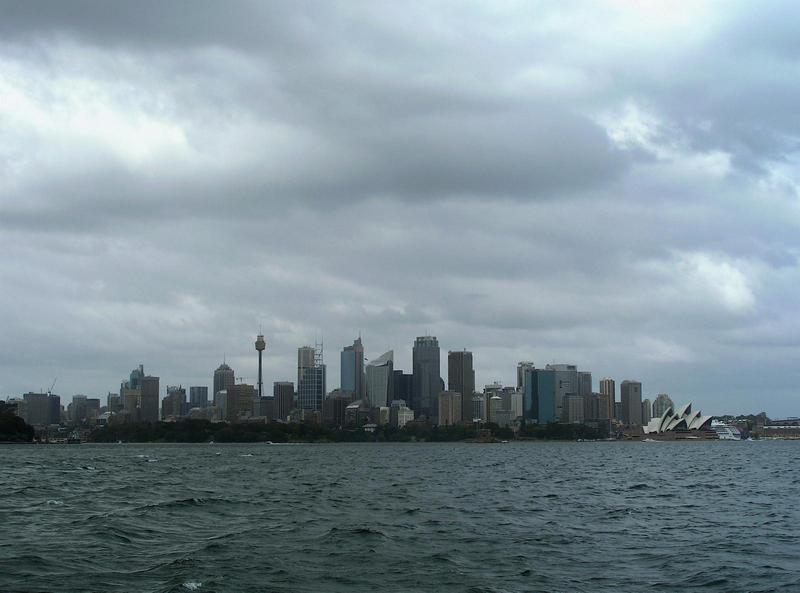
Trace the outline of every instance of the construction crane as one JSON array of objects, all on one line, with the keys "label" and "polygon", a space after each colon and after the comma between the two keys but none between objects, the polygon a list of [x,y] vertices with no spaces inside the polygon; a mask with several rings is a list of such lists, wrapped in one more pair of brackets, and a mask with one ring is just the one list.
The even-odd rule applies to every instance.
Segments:
[{"label": "construction crane", "polygon": [[47,393],[48,395],[48,396],[52,394],[52,391],[55,386],[56,383],[58,378],[56,376],[53,381],[50,388],[49,388]]}]

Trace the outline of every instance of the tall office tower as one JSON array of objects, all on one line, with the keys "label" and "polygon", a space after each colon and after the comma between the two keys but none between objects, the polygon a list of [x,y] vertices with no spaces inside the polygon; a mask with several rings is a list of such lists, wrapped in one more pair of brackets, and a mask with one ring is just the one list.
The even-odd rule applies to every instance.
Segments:
[{"label": "tall office tower", "polygon": [[659,394],[656,398],[653,404],[653,416],[660,418],[668,409],[673,408],[674,410],[674,404],[668,394]]},{"label": "tall office tower", "polygon": [[642,402],[642,426],[646,425],[653,417],[653,409],[652,404],[650,399],[644,399]]},{"label": "tall office tower", "polygon": [[621,384],[620,394],[621,404],[621,420],[623,424],[630,426],[642,426],[642,383],[636,381],[624,380]]},{"label": "tall office tower", "polygon": [[570,394],[565,396],[563,403],[564,409],[564,422],[571,423],[579,424],[584,422],[585,418],[585,397],[577,394]]},{"label": "tall office tower", "polygon": [[611,419],[616,418],[615,406],[616,398],[615,380],[609,377],[606,377],[600,380],[600,394],[606,396],[605,401],[608,407],[606,412],[607,418]]},{"label": "tall office tower", "polygon": [[462,396],[459,392],[451,391],[442,391],[438,397],[438,412],[437,416],[439,425],[444,426],[452,425],[461,423],[462,419]]},{"label": "tall office tower", "polygon": [[262,334],[258,334],[255,344],[255,347],[258,353],[258,381],[257,388],[259,397],[263,396],[262,366],[262,354],[266,347],[266,343]]},{"label": "tall office tower", "polygon": [[167,394],[162,401],[162,419],[175,418],[181,418],[186,412],[186,390],[180,386],[167,386],[166,390]]},{"label": "tall office tower", "polygon": [[44,426],[50,424],[50,405],[48,399],[48,394],[44,393],[26,393],[22,395],[25,403],[25,414],[24,418],[27,423],[34,426]]},{"label": "tall office tower", "polygon": [[254,408],[254,404],[257,396],[255,386],[248,384],[240,383],[228,387],[227,392],[227,403],[225,420],[232,422],[252,416]]},{"label": "tall office tower", "polygon": [[139,421],[144,422],[158,422],[159,418],[159,386],[160,378],[156,376],[152,376],[146,375],[140,379],[139,416]]},{"label": "tall office tower", "polygon": [[371,407],[386,407],[394,399],[393,392],[394,381],[393,372],[393,350],[390,350],[378,358],[369,362],[366,367],[367,398]]},{"label": "tall office tower", "polygon": [[323,361],[322,345],[320,344],[315,347],[302,347],[298,349],[298,368],[297,407],[304,410],[312,410],[321,411],[323,402],[326,392],[326,368]]},{"label": "tall office tower", "polygon": [[410,406],[418,418],[438,423],[438,394],[443,391],[440,373],[440,353],[438,339],[434,336],[416,337],[412,352],[413,370],[413,392]]},{"label": "tall office tower", "polygon": [[67,416],[70,422],[74,424],[83,424],[88,418],[88,405],[87,401],[88,399],[86,395],[74,395],[71,402],[67,407]]},{"label": "tall office tower", "polygon": [[522,361],[517,364],[517,389],[524,391],[524,382],[525,374],[526,370],[532,370],[536,367],[532,361]]},{"label": "tall office tower", "polygon": [[274,405],[274,419],[285,422],[291,411],[294,407],[294,383],[290,382],[274,382],[273,387],[273,395],[275,400]]},{"label": "tall office tower", "polygon": [[364,399],[366,391],[365,384],[364,359],[364,351],[360,335],[353,343],[353,345],[344,347],[341,353],[340,358],[341,363],[340,370],[340,390],[346,394],[350,394],[353,399]]},{"label": "tall office tower", "polygon": [[145,375],[142,364],[140,364],[138,368],[131,371],[128,382],[127,387],[129,389],[140,389],[141,385],[141,379],[143,379]]},{"label": "tall office tower", "polygon": [[527,369],[526,373],[522,415],[526,421],[532,421],[539,424],[545,424],[557,421],[556,398],[556,371],[549,369]]},{"label": "tall office tower", "polygon": [[557,419],[566,420],[563,404],[564,397],[572,394],[579,395],[579,384],[577,366],[568,364],[548,364],[545,369],[554,371],[555,387],[555,398]]},{"label": "tall office tower", "polygon": [[473,398],[475,394],[475,374],[473,368],[473,353],[462,349],[462,351],[450,351],[448,354],[448,390],[457,392],[462,394],[462,420],[469,423],[473,418]]},{"label": "tall office tower", "polygon": [[204,408],[208,407],[209,398],[208,397],[208,386],[191,386],[189,389],[189,404],[190,408]]},{"label": "tall office tower", "polygon": [[411,401],[413,390],[413,375],[404,373],[402,370],[393,370],[393,398],[396,400],[402,400],[406,402],[406,406]]},{"label": "tall office tower", "polygon": [[582,396],[589,396],[592,392],[592,377],[591,372],[587,372],[578,372],[578,394]]},{"label": "tall office tower", "polygon": [[224,362],[214,371],[213,380],[213,393],[212,398],[218,391],[226,390],[231,386],[235,384],[235,379],[234,370]]},{"label": "tall office tower", "polygon": [[61,420],[61,403],[60,396],[48,392],[48,424],[60,424]]},{"label": "tall office tower", "polygon": [[122,399],[120,395],[109,392],[107,396],[107,411],[111,414],[116,414],[122,410]]}]

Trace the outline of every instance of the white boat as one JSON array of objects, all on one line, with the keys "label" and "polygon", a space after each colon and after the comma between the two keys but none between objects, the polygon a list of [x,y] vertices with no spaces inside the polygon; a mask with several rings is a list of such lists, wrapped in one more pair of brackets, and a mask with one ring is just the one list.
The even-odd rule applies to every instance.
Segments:
[{"label": "white boat", "polygon": [[710,428],[716,432],[720,440],[742,440],[742,435],[738,427],[717,421],[712,421]]}]

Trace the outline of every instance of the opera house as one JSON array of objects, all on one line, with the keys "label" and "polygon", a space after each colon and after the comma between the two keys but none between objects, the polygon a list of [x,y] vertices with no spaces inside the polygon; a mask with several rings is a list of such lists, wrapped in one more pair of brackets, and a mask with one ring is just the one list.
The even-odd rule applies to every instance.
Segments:
[{"label": "opera house", "polygon": [[687,403],[675,411],[670,407],[659,417],[651,420],[643,429],[645,437],[657,440],[698,440],[717,439],[718,435],[711,427],[712,416],[703,416],[700,411],[692,412],[692,403]]}]

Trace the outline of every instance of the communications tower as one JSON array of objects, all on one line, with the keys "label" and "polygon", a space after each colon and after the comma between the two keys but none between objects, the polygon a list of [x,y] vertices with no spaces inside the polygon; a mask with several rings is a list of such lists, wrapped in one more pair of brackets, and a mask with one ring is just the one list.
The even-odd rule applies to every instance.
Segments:
[{"label": "communications tower", "polygon": [[259,397],[263,397],[262,389],[263,385],[262,376],[262,354],[266,347],[266,343],[263,334],[258,334],[255,344],[255,347],[258,352],[258,393]]}]

